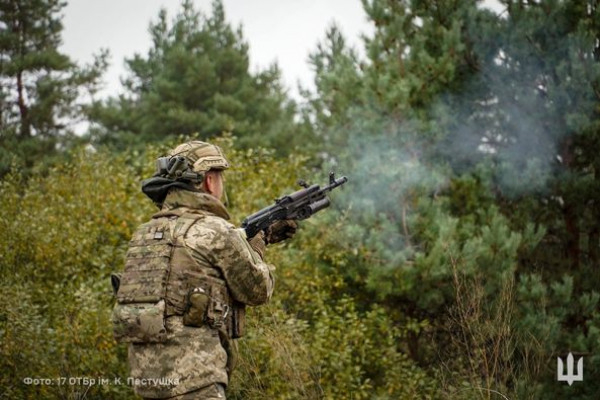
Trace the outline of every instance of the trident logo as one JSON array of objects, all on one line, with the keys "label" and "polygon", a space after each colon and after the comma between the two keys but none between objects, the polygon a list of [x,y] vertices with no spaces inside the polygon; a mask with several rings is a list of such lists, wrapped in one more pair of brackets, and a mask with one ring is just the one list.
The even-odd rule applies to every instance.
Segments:
[{"label": "trident logo", "polygon": [[557,357],[557,381],[565,381],[571,386],[573,382],[578,381],[583,381],[583,357],[579,358],[577,365],[577,374],[574,374],[574,358],[571,352],[567,357],[567,372],[565,376],[564,372],[564,368],[563,361],[560,357]]}]

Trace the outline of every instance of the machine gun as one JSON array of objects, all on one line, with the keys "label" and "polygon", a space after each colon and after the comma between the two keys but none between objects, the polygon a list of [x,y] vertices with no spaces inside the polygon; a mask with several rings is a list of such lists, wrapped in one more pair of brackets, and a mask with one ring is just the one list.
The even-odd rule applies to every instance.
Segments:
[{"label": "machine gun", "polygon": [[330,201],[326,196],[327,192],[331,191],[337,187],[342,185],[348,181],[347,177],[343,177],[336,179],[333,171],[329,175],[329,184],[321,189],[319,185],[309,185],[303,180],[298,181],[299,185],[304,188],[275,200],[275,204],[267,207],[245,218],[242,224],[248,238],[252,238],[259,232],[266,229],[273,223],[278,220],[303,220],[308,218],[317,212],[326,208],[330,205]]}]

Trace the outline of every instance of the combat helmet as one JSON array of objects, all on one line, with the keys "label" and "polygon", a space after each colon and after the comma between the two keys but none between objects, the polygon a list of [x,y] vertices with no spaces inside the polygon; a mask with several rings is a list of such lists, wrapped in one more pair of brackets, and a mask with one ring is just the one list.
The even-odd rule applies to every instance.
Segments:
[{"label": "combat helmet", "polygon": [[201,141],[195,140],[179,145],[170,151],[167,156],[156,159],[156,171],[152,178],[147,179],[142,182],[142,191],[156,203],[160,207],[170,189],[177,188],[193,191],[199,191],[196,185],[202,183],[205,173],[211,170],[223,170],[228,169],[230,165],[223,152],[219,146],[214,145]]},{"label": "combat helmet", "polygon": [[210,170],[224,170],[229,168],[229,163],[220,147],[204,142],[195,140],[180,145],[171,150],[166,157],[161,157],[156,161],[157,171],[155,175],[175,180],[184,180],[196,183],[202,182],[205,173]]}]

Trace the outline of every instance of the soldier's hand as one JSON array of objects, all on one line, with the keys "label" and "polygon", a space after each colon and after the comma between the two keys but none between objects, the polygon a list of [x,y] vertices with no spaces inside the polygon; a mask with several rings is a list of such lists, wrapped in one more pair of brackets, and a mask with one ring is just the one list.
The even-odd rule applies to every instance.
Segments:
[{"label": "soldier's hand", "polygon": [[258,234],[248,240],[248,242],[251,248],[258,253],[262,260],[264,258],[264,254],[266,246],[266,239],[265,235],[263,231],[259,231]]},{"label": "soldier's hand", "polygon": [[292,238],[295,234],[299,225],[293,220],[278,220],[269,226],[266,231],[266,236],[265,236],[267,244],[272,244],[276,243]]}]

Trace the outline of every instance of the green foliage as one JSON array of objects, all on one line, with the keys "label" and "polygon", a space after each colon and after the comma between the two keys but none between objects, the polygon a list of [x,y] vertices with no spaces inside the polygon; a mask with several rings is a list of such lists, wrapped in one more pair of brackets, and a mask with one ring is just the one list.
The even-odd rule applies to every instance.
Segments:
[{"label": "green foliage", "polygon": [[[337,268],[324,273],[317,261],[324,258],[343,262],[343,252],[330,245],[337,230],[328,229],[321,224],[308,225],[308,221],[298,241],[302,246],[302,254],[310,247],[312,253],[304,261],[293,244],[282,245],[276,252],[269,250],[269,260],[277,264],[278,291],[268,306],[251,311],[250,335],[240,342],[242,366],[236,373],[229,392],[232,398],[257,399],[268,397],[285,399],[308,398],[353,398],[410,399],[417,393],[423,398],[438,398],[435,380],[419,367],[402,351],[400,343],[405,340],[409,330],[415,332],[423,327],[418,325],[399,327],[383,308],[374,305],[363,311],[357,309],[357,302],[348,296],[349,291]],[[339,228],[341,221],[334,226]]]},{"label": "green foliage", "polygon": [[[337,398],[349,396],[356,398],[411,398],[415,392],[423,393],[423,398],[435,398],[434,381],[402,352],[397,343],[405,338],[407,328],[399,329],[384,310],[376,305],[359,311],[355,300],[347,297],[348,289],[343,280],[343,269],[349,267],[349,257],[338,236],[347,220],[345,216],[337,217],[342,210],[337,209],[302,222],[298,240],[267,249],[268,261],[277,266],[276,279],[278,289],[271,303],[264,308],[252,309],[249,315],[249,336],[241,341],[241,365],[235,375],[229,393],[234,398]],[[301,155],[277,160],[266,150],[240,151],[229,149],[235,168],[227,174],[227,186],[241,191],[229,192],[234,220],[268,205],[272,198],[293,189],[294,180],[300,178],[317,183],[326,177],[310,175],[305,165],[308,160]]]},{"label": "green foliage", "polygon": [[[522,395],[532,397],[541,393],[549,393],[557,390],[553,379],[540,370],[539,365],[544,365],[549,354],[557,354],[564,358],[569,351],[585,357],[585,376],[593,376],[600,366],[597,357],[593,355],[598,352],[599,338],[599,320],[598,316],[599,294],[595,291],[580,293],[575,291],[574,278],[565,274],[560,281],[556,281],[549,285],[544,283],[538,274],[528,274],[521,277],[516,288],[516,292],[518,304],[516,312],[517,319],[515,324],[520,340],[520,356],[528,359],[522,372],[529,382],[536,382],[535,386],[527,388],[525,384],[519,389]],[[597,387],[593,382],[579,387],[561,387],[559,392],[561,397],[590,399],[597,395]]]},{"label": "green foliage", "polygon": [[[73,153],[70,161],[52,168],[45,177],[33,177],[26,181],[15,171],[4,179],[0,188],[3,214],[13,216],[2,220],[3,238],[0,242],[3,298],[0,314],[2,341],[2,385],[9,396],[17,398],[39,397],[50,398],[76,397],[85,393],[86,398],[132,398],[132,391],[126,384],[126,348],[115,343],[112,337],[110,314],[113,302],[108,274],[120,269],[127,242],[133,229],[153,213],[153,204],[139,192],[139,179],[151,175],[152,161],[165,148],[150,148],[145,154],[113,155],[104,150],[94,151],[80,149]],[[240,341],[241,361],[229,392],[233,398],[337,398],[349,395],[360,398],[409,398],[415,390],[434,398],[434,381],[401,351],[397,344],[406,336],[407,328],[398,327],[380,306],[358,309],[356,301],[344,294],[346,287],[340,274],[319,272],[321,267],[331,261],[342,265],[348,261],[341,247],[332,251],[329,245],[335,241],[335,230],[329,229],[318,216],[303,225],[300,240],[294,244],[284,244],[268,250],[268,257],[277,267],[278,292],[270,305],[251,311],[249,315],[249,335]],[[307,159],[301,156],[279,159],[269,150],[235,150],[233,137],[228,136],[212,140],[223,147],[234,166],[225,176],[234,223],[293,188],[296,178],[317,179],[308,175]],[[122,379],[123,384],[103,385],[24,385],[25,377],[88,377]],[[343,218],[334,223],[339,227]]]},{"label": "green foliage", "polygon": [[275,64],[255,74],[250,73],[248,46],[243,37],[241,28],[234,30],[226,20],[223,6],[220,1],[214,1],[211,15],[204,15],[194,9],[193,2],[183,1],[181,10],[169,24],[165,10],[160,12],[157,21],[151,24],[152,47],[146,57],[137,54],[126,62],[131,74],[125,80],[126,94],[94,105],[90,116],[103,127],[92,134],[103,142],[114,143],[122,147],[195,133],[204,139],[230,131],[240,139],[239,143],[251,148],[267,144],[282,151],[291,149],[293,144],[301,144],[300,133],[302,128],[294,122],[295,105],[287,99],[280,82],[280,71]]},{"label": "green foliage", "polygon": [[[112,299],[108,276],[122,261],[128,237],[150,208],[135,184],[136,170],[126,164],[125,157],[111,157],[82,149],[73,154],[72,160],[51,168],[45,178],[36,174],[26,181],[14,171],[1,182],[2,214],[11,217],[0,220],[4,234],[0,247],[3,255],[0,265],[3,285],[1,311],[3,326],[2,333],[3,387],[10,388],[11,397],[22,398],[37,396],[47,398],[71,397],[87,388],[77,385],[51,386],[47,385],[25,386],[22,382],[25,377],[37,378],[126,376],[123,362],[124,350],[117,348],[112,337],[110,314]],[[101,398],[127,392],[125,387],[96,385],[89,388],[88,397]]]},{"label": "green foliage", "polygon": [[[295,240],[268,248],[267,259],[276,266],[277,292],[269,305],[248,310],[248,335],[239,342],[241,358],[227,395],[234,399],[367,398],[529,399],[548,398],[596,399],[599,384],[588,378],[582,386],[556,383],[555,359],[571,351],[585,357],[585,378],[600,372],[599,276],[600,242],[598,195],[598,38],[597,3],[590,1],[501,1],[506,10],[501,17],[479,7],[479,1],[363,0],[364,9],[376,32],[364,41],[366,57],[362,60],[334,25],[309,59],[316,70],[316,93],[304,92],[307,101],[294,123],[295,106],[285,98],[276,66],[253,75],[248,72],[248,49],[240,30],[234,31],[226,21],[221,2],[214,2],[211,16],[200,15],[187,0],[171,24],[163,11],[151,26],[153,46],[146,57],[137,55],[128,61],[127,95],[93,106],[92,117],[102,125],[93,138],[129,149],[129,154],[115,155],[106,150],[71,150],[52,168],[39,164],[26,179],[17,149],[54,148],[53,138],[20,139],[16,108],[3,108],[1,139],[11,147],[12,172],[0,183],[1,213],[0,266],[3,298],[0,314],[2,388],[12,398],[132,398],[126,385],[56,387],[21,384],[23,377],[89,376],[126,377],[125,349],[112,341],[109,317],[113,302],[107,276],[119,268],[132,229],[152,214],[151,202],[139,193],[139,180],[151,174],[152,161],[174,141],[136,153],[130,149],[182,133],[204,138],[231,131],[213,141],[224,148],[234,166],[226,175],[229,205],[234,224],[293,188],[298,177],[318,184],[327,177],[311,167],[316,160],[293,151],[299,143],[320,148],[319,162],[349,176],[345,190],[333,192],[333,208],[302,223]],[[54,14],[61,6],[50,1],[40,9]],[[43,28],[55,41],[59,25]],[[6,105],[14,95],[3,89],[0,98]]]},{"label": "green foliage", "polygon": [[35,161],[53,154],[58,144],[63,146],[70,133],[69,127],[74,121],[78,121],[84,107],[80,96],[83,92],[92,93],[96,90],[100,75],[106,67],[106,52],[97,56],[93,64],[84,68],[77,67],[67,55],[60,52],[62,24],[60,14],[66,3],[59,0],[40,0],[32,1],[11,0],[0,3],[0,24],[4,27],[0,31],[0,121],[0,175],[4,175],[9,170],[14,157],[24,160],[26,167],[31,167]]},{"label": "green foliage", "polygon": [[[600,234],[596,226],[597,171],[598,49],[592,38],[597,37],[597,5],[593,2],[559,1],[502,1],[507,12],[501,17],[479,7],[476,1],[447,2],[363,0],[365,10],[376,31],[364,40],[366,58],[362,61],[334,28],[310,59],[317,71],[317,93],[311,94],[309,109],[316,121],[317,133],[341,170],[346,171],[359,183],[345,199],[349,209],[347,221],[336,234],[347,255],[342,278],[360,307],[377,300],[401,324],[427,319],[429,326],[405,338],[409,355],[422,364],[433,365],[446,392],[459,398],[491,398],[494,390],[521,398],[553,397],[555,375],[548,373],[548,362],[571,349],[592,355],[596,333],[596,315],[582,310],[582,304],[594,308]],[[594,384],[561,394],[593,398]],[[326,260],[322,270],[329,271],[338,261]]]}]

